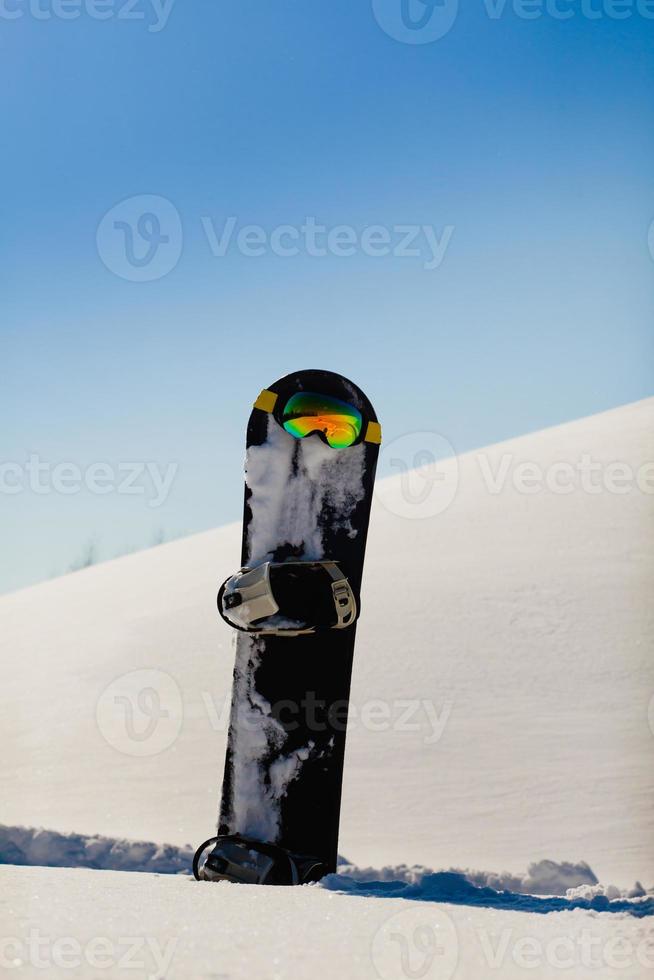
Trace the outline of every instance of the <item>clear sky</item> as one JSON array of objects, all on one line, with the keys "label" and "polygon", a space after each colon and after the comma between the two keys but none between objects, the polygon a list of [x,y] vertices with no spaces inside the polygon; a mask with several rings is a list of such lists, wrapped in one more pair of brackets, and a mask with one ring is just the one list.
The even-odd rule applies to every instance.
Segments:
[{"label": "clear sky", "polygon": [[[1,0],[0,5],[3,152],[1,361],[3,417],[1,514],[0,591],[67,570],[94,540],[100,558],[241,517],[244,424],[257,391],[291,369],[322,366],[349,375],[373,398],[388,439],[419,430],[437,430],[461,451],[635,400],[652,393],[653,262],[647,235],[654,213],[654,6],[623,0],[540,0],[427,5],[417,0],[168,0]],[[92,463],[106,464],[126,478],[125,464],[174,466],[174,480],[161,507],[148,472],[135,481],[144,493],[118,492],[103,469],[105,491],[60,492],[75,485],[75,469],[57,481],[52,469],[63,462],[79,468],[84,480]],[[30,457],[42,467],[36,478],[24,469]]]}]

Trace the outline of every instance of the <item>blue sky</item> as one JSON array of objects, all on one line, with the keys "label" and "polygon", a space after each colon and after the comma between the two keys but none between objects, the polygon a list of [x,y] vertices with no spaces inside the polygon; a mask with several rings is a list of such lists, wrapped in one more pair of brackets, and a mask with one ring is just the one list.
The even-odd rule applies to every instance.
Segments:
[{"label": "blue sky", "polygon": [[[402,27],[400,0],[275,0],[177,0],[165,9],[151,0],[107,0],[97,9],[86,0],[5,0],[1,7],[4,171],[1,347],[5,427],[0,462],[10,463],[21,492],[2,494],[1,591],[67,570],[92,539],[101,558],[238,518],[241,512],[243,439],[249,406],[260,388],[290,370],[318,366],[344,372],[370,393],[389,439],[423,428],[442,432],[458,452],[645,397],[652,392],[653,263],[647,233],[654,214],[654,20],[626,0],[619,20],[608,0],[559,0],[571,17],[558,20],[552,7],[491,2],[429,8],[411,0],[411,16],[452,20],[444,35],[418,44],[420,30]],[[172,488],[162,506],[151,507],[153,493],[36,492],[18,471],[34,455],[46,466],[137,463],[176,467]],[[351,254],[310,254],[303,228],[307,219],[330,230],[343,225]],[[235,240],[245,226],[257,226],[262,255],[249,255]],[[230,217],[235,235],[222,256],[211,250]],[[277,255],[269,236],[288,225],[282,241],[297,254]],[[412,255],[398,254],[404,226],[415,227]],[[368,227],[377,226],[377,252],[361,240]],[[444,248],[436,261],[423,228]],[[136,262],[127,260],[128,235]]]}]

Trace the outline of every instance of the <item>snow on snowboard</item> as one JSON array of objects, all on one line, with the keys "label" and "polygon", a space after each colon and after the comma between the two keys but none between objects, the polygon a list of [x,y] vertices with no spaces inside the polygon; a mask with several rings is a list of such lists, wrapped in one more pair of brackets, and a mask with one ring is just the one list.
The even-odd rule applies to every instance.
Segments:
[{"label": "snow on snowboard", "polygon": [[208,840],[195,852],[194,873],[200,879],[290,885],[318,879],[336,868],[338,834],[348,703],[363,562],[381,430],[370,401],[358,387],[338,374],[309,369],[286,376],[261,392],[248,422],[241,568],[222,585],[218,597],[219,613],[236,631],[236,653],[230,723],[217,837]]}]

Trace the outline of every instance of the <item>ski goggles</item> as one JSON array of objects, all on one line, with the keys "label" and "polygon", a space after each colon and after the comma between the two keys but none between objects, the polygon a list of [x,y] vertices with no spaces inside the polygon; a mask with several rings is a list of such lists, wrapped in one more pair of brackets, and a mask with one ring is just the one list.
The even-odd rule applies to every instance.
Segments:
[{"label": "ski goggles", "polygon": [[377,444],[381,443],[381,428],[378,423],[370,421],[366,423],[361,413],[355,406],[332,396],[311,392],[297,392],[291,396],[280,406],[278,393],[264,389],[254,404],[255,408],[273,414],[284,429],[297,439],[301,439],[316,432],[321,434],[331,448],[342,449],[353,445],[361,440]]}]

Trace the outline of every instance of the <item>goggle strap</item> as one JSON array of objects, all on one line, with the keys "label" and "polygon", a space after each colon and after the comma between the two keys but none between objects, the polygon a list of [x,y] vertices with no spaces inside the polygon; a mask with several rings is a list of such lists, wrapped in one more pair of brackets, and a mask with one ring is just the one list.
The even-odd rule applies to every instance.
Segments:
[{"label": "goggle strap", "polygon": [[267,389],[263,389],[260,393],[254,404],[254,408],[270,413],[273,411],[278,398],[278,394]]},{"label": "goggle strap", "polygon": [[[254,408],[268,413],[272,413],[277,402],[278,394],[267,389],[263,389],[254,403]],[[364,441],[377,445],[381,444],[381,427],[379,423],[370,421],[367,425]]]},{"label": "goggle strap", "polygon": [[368,423],[364,439],[364,441],[378,445],[381,444],[382,436],[381,426],[378,422],[368,422]]}]

